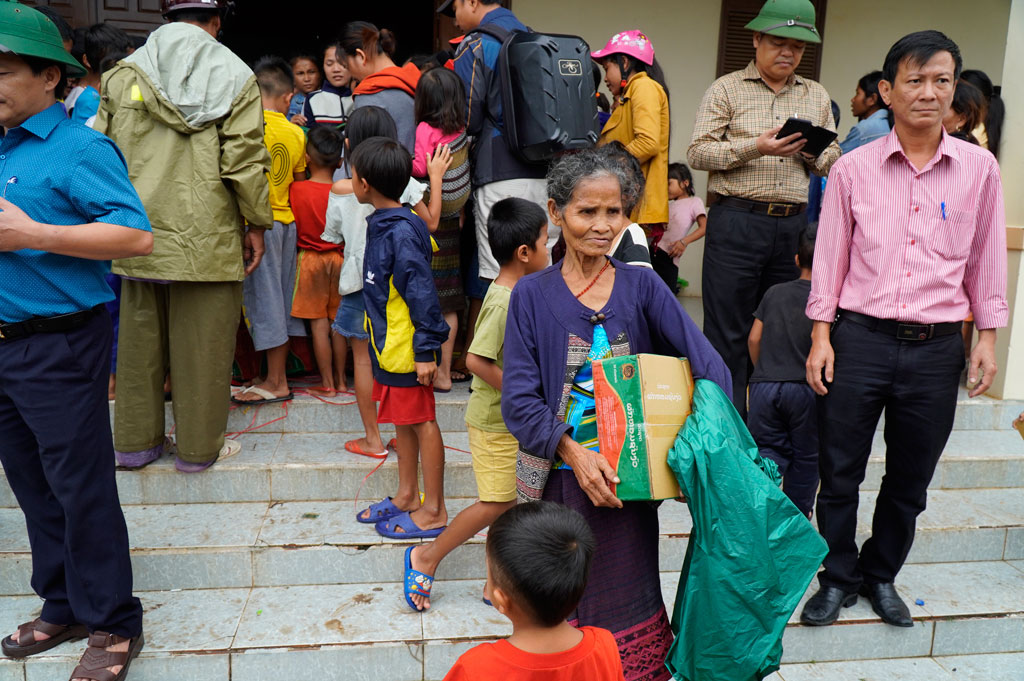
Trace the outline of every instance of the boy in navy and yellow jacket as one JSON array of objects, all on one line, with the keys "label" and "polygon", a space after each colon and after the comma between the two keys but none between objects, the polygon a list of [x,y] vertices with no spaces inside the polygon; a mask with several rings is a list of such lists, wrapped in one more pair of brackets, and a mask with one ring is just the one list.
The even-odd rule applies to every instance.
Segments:
[{"label": "boy in navy and yellow jacket", "polygon": [[[361,203],[372,204],[376,210],[369,218],[364,263],[365,329],[370,336],[369,350],[374,376],[374,399],[379,402],[378,423],[395,423],[399,461],[399,489],[396,495],[374,504],[356,517],[359,522],[374,523],[379,534],[394,538],[428,538],[438,536],[446,525],[447,517],[443,496],[444,447],[436,420],[433,387],[441,345],[448,338],[449,326],[444,321],[431,269],[432,244],[425,222],[399,200],[411,176],[412,159],[407,151],[393,139],[378,137],[361,142],[350,159],[353,192]],[[415,461],[420,453],[425,495],[421,503]]]}]

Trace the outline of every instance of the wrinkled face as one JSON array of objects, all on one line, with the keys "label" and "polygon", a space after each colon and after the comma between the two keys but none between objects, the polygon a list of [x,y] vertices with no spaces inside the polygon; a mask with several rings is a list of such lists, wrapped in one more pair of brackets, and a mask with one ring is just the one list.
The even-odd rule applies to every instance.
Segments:
[{"label": "wrinkled face", "polygon": [[611,175],[601,175],[580,181],[567,205],[560,211],[549,202],[549,211],[554,222],[560,226],[566,243],[567,250],[576,252],[588,257],[594,257],[607,254],[614,239],[627,223],[623,218],[622,196],[618,179]]},{"label": "wrinkled face", "polygon": [[923,130],[940,126],[950,109],[955,90],[955,61],[949,52],[943,51],[935,54],[924,64],[915,64],[906,59],[900,63],[894,83],[882,80],[879,89],[884,101],[889,104],[896,122],[913,129]]},{"label": "wrinkled face", "polygon": [[331,85],[339,88],[348,85],[352,78],[351,72],[343,55],[338,55],[336,48],[329,48],[325,50],[324,63],[324,71],[326,79]]},{"label": "wrinkled face", "polygon": [[783,81],[792,76],[802,59],[807,43],[799,40],[758,33],[755,33],[753,39],[756,54],[755,58],[757,66],[761,73],[776,81]]},{"label": "wrinkled face", "polygon": [[34,74],[28,64],[18,57],[9,53],[0,53],[0,125],[9,128],[16,127],[32,116],[44,110],[55,102],[54,91],[60,79],[60,69],[56,65],[48,67],[39,74]]},{"label": "wrinkled face", "polygon": [[292,68],[293,72],[294,84],[297,90],[303,94],[307,94],[320,88],[321,79],[320,72],[315,63],[308,59],[297,59]]},{"label": "wrinkled face", "polygon": [[869,98],[860,87],[857,87],[854,97],[851,100],[851,113],[856,117],[866,116],[871,108],[876,105],[876,99],[873,95]]},{"label": "wrinkled face", "polygon": [[605,83],[614,97],[621,95],[622,86],[621,88],[622,74],[616,59],[612,58],[605,58],[601,63],[605,71]]}]

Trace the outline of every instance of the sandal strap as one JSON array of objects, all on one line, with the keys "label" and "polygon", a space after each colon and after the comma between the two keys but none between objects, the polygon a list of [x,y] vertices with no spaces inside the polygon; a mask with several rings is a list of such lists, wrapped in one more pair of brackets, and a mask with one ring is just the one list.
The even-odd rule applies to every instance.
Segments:
[{"label": "sandal strap", "polygon": [[59,625],[43,621],[41,618],[37,618],[30,622],[23,623],[18,629],[18,636],[17,645],[20,647],[26,647],[42,641],[35,639],[35,631],[44,634],[51,638],[65,632],[69,627],[69,625]]},{"label": "sandal strap", "polygon": [[79,664],[71,675],[71,679],[81,678],[96,681],[115,681],[118,676],[109,671],[108,667],[119,666],[123,667],[128,662],[130,651],[126,652],[109,652],[106,648],[131,639],[104,632],[98,631],[89,635],[88,646]]}]

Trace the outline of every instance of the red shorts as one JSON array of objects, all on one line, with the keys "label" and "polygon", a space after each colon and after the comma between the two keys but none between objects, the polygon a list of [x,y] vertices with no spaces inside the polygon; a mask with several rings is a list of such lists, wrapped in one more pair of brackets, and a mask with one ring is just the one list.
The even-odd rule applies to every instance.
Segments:
[{"label": "red shorts", "polygon": [[383,385],[374,380],[372,400],[380,403],[378,414],[378,423],[390,423],[396,425],[415,425],[436,420],[434,391],[432,385],[428,386],[399,387]]}]

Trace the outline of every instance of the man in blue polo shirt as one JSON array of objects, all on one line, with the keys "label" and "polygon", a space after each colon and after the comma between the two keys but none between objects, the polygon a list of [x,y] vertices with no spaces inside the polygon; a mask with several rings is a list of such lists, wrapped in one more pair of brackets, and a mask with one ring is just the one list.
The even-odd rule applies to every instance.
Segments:
[{"label": "man in blue polo shirt", "polygon": [[110,259],[148,254],[153,246],[150,225],[117,147],[105,136],[69,121],[55,95],[68,76],[82,76],[85,70],[64,50],[57,27],[41,13],[11,0],[0,0],[0,155],[0,463],[25,516],[32,553],[32,587],[43,600],[41,615],[1,641],[3,654],[19,658],[43,652],[64,641],[89,636],[89,647],[72,679],[125,678],[129,664],[143,645],[141,603],[132,596],[132,575],[126,525],[117,496],[107,394],[112,328],[104,303],[114,298],[104,279]]}]

